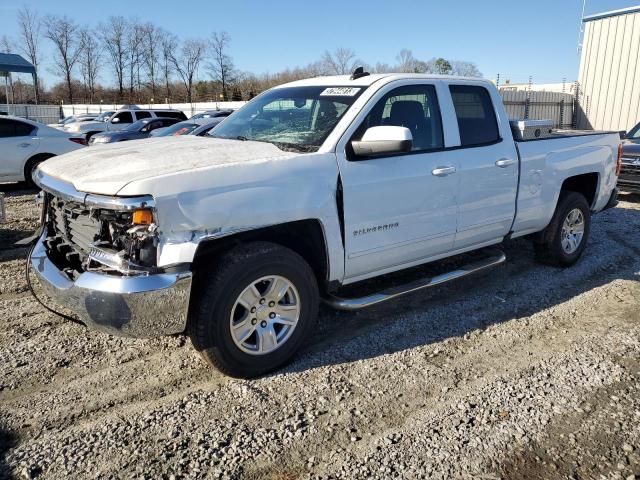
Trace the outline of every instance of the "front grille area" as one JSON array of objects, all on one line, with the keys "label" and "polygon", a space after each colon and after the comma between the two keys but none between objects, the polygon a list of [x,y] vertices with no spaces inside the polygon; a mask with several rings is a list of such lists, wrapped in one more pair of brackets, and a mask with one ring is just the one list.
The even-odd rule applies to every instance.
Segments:
[{"label": "front grille area", "polygon": [[87,258],[93,244],[100,236],[102,225],[101,221],[91,215],[91,211],[85,208],[80,204],[68,201],[49,195],[47,200],[48,216],[49,221],[47,238],[45,243],[50,253],[52,258],[59,268],[81,270]]}]

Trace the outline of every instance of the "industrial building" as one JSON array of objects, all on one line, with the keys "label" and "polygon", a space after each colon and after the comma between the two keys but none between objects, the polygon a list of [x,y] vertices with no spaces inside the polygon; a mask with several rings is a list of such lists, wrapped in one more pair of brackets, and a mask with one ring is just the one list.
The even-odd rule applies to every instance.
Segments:
[{"label": "industrial building", "polygon": [[614,130],[628,130],[640,121],[640,5],[634,7],[611,11],[583,18],[584,28],[579,76],[579,86],[577,112],[577,124],[578,128]]}]

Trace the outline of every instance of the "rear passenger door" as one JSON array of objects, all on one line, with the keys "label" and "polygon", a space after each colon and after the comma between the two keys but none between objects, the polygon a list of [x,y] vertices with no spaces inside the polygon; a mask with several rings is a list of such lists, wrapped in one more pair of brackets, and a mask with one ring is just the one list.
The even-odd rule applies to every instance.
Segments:
[{"label": "rear passenger door", "polygon": [[[348,130],[345,136],[347,140],[345,146],[339,145],[337,152],[343,186],[343,195],[345,234],[345,278],[354,281],[421,262],[425,259],[451,250],[456,230],[457,196],[457,182],[455,167],[450,160],[451,152],[445,151],[441,118],[435,84],[414,82],[404,85],[395,82],[383,88],[368,103],[371,107],[358,117],[355,131]],[[369,158],[356,158],[350,151],[350,142],[361,138],[367,128],[383,125],[404,126],[412,132],[413,150],[407,153]],[[452,174],[438,175],[436,172],[446,166]]]},{"label": "rear passenger door", "polygon": [[452,150],[459,165],[457,173],[459,184],[457,231],[454,244],[454,250],[471,246],[496,242],[509,233],[515,214],[519,169],[517,152],[509,132],[500,132],[500,125],[504,125],[507,119],[499,117],[505,115],[503,108],[497,109],[493,106],[501,101],[497,92],[490,93],[487,88],[477,85],[450,84],[449,88],[455,112],[460,138],[460,147]]}]

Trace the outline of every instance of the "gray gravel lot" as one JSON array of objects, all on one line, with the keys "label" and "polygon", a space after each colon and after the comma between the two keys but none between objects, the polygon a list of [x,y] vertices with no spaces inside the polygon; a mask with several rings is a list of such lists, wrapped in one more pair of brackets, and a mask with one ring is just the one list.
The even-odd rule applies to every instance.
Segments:
[{"label": "gray gravel lot", "polygon": [[183,335],[144,341],[121,339],[94,332],[45,312],[28,294],[23,274],[25,249],[9,247],[15,240],[28,236],[36,226],[38,213],[31,193],[6,186],[9,222],[0,226],[0,303],[4,317],[0,325],[0,478],[334,478],[640,478],[640,196],[625,196],[619,207],[596,216],[586,256],[573,268],[564,270],[535,264],[531,247],[524,239],[506,244],[507,264],[477,276],[354,314],[322,309],[316,337],[289,367],[253,382],[227,378],[206,367]]}]

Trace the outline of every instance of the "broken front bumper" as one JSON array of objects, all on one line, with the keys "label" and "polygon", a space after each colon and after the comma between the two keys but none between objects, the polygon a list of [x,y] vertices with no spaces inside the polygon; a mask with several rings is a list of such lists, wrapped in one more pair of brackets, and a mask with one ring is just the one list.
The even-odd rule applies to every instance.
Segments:
[{"label": "broken front bumper", "polygon": [[[119,276],[97,272],[84,272],[73,281],[55,266],[48,257],[46,248],[43,242],[45,233],[37,241],[31,256],[30,268],[38,275],[40,289],[34,285],[37,294],[46,305],[50,301],[72,312],[88,327],[115,335],[142,338],[179,333],[185,331],[192,275],[186,266],[181,270],[155,274],[131,276]],[[60,310],[58,306],[50,305],[55,310]]]}]

